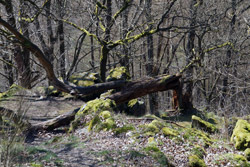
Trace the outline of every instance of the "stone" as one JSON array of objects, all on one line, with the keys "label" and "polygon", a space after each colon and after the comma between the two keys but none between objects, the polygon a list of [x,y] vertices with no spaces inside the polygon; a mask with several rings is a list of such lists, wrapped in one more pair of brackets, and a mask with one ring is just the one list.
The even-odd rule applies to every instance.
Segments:
[{"label": "stone", "polygon": [[245,120],[239,119],[236,124],[235,129],[234,127],[233,133],[231,137],[231,142],[233,142],[235,146],[236,149],[240,150],[244,150],[248,148],[250,148],[250,124]]},{"label": "stone", "polygon": [[209,133],[214,133],[218,131],[218,130],[215,125],[212,124],[208,122],[201,119],[200,117],[193,115],[192,118],[192,128],[195,128],[200,129]]}]

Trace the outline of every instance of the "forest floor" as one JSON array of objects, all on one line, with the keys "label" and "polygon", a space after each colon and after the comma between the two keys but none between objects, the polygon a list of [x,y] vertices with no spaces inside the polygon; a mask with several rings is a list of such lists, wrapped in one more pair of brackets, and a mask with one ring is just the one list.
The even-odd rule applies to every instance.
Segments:
[{"label": "forest floor", "polygon": [[[189,166],[189,158],[191,154],[196,151],[197,146],[202,146],[202,158],[207,166],[226,166],[230,167],[241,165],[234,157],[234,155],[243,155],[243,152],[235,150],[233,145],[228,140],[224,138],[221,132],[212,135],[208,135],[212,142],[208,145],[204,144],[204,140],[196,136],[187,137],[184,128],[191,128],[191,122],[187,121],[172,120],[176,122],[168,125],[180,133],[177,137],[165,136],[160,132],[154,135],[145,136],[144,134],[140,134],[133,138],[132,132],[123,133],[119,135],[115,135],[112,131],[89,132],[87,127],[78,128],[74,133],[67,133],[67,127],[60,128],[51,132],[40,132],[33,140],[26,142],[22,145],[24,149],[18,156],[12,157],[20,166],[41,167],[57,166],[74,167],[117,166],[141,166],[145,167],[156,166],[167,166],[170,162],[172,166],[181,167]],[[31,124],[33,124],[50,119],[63,113],[80,107],[84,102],[77,100],[68,100],[64,98],[47,98],[43,99],[36,96],[27,96],[20,100],[10,99],[1,102],[1,106],[14,110],[21,106],[26,111],[26,116]],[[126,120],[128,124],[133,125],[138,132],[141,126],[149,123],[153,120],[144,117],[136,118],[122,114],[117,114],[117,118],[121,120]],[[149,147],[149,143],[154,143],[154,147]]]}]

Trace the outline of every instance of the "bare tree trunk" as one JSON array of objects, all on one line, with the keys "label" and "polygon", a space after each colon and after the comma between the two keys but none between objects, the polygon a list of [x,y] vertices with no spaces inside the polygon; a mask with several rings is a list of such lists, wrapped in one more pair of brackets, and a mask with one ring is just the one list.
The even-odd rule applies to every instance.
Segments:
[{"label": "bare tree trunk", "polygon": [[[65,50],[64,33],[64,24],[62,20],[59,20],[58,23],[58,29],[59,45],[60,54],[59,58],[60,70],[59,69],[60,73],[60,75],[64,80],[66,77],[65,56]],[[58,0],[57,0],[58,10],[60,19],[63,19],[64,1]]]},{"label": "bare tree trunk", "polygon": [[[104,37],[105,43],[109,41],[110,39],[111,26],[112,16],[112,2],[113,1],[109,0],[107,1],[106,2],[107,12],[105,20],[105,32]],[[105,83],[106,77],[106,73],[107,69],[106,69],[108,57],[110,50],[106,45],[107,44],[103,44],[102,48],[101,49],[100,67],[100,72],[101,78]]]},{"label": "bare tree trunk", "polygon": [[[22,72],[20,75],[20,80],[21,86],[30,89],[31,87],[31,75],[30,58],[30,51],[25,48],[23,48],[22,55],[23,63],[22,70],[21,68]],[[20,23],[21,28],[24,36],[28,39],[29,39],[29,23],[25,21],[21,20]],[[21,17],[27,18],[27,15],[26,15],[28,8],[28,3],[22,0],[20,6]]]},{"label": "bare tree trunk", "polygon": [[[225,77],[223,79],[223,84],[222,95],[221,106],[223,109],[225,101],[225,100],[227,96],[228,86],[228,82],[229,78],[228,73],[229,75],[229,67],[231,63],[232,55],[233,50],[231,46],[228,46],[228,47],[225,60]],[[229,42],[232,43],[233,43],[233,35],[235,32],[236,15],[236,0],[231,0],[232,14],[232,16],[229,28]]]},{"label": "bare tree trunk", "polygon": [[[14,76],[12,64],[13,64],[12,60],[12,56],[10,54],[2,52],[2,54],[1,52],[4,61],[5,61],[3,65],[4,70],[4,74],[6,77],[8,81],[8,85],[6,86],[10,87],[14,82]],[[6,49],[9,42],[7,41],[6,40],[3,49],[1,46],[1,51],[5,51],[8,49]],[[3,41],[5,40],[1,38],[2,42]]]},{"label": "bare tree trunk", "polygon": [[[154,48],[153,35],[149,35],[148,37],[147,35],[147,58],[146,71],[148,76],[154,76],[153,72],[154,60]],[[152,93],[154,94],[149,94],[149,103],[150,113],[152,114],[159,115],[158,106],[158,94],[156,93]],[[147,10],[146,19],[148,23],[152,21],[151,15],[152,1],[153,0],[147,0],[146,3]]]},{"label": "bare tree trunk", "polygon": [[[195,30],[194,26],[196,25],[197,9],[197,6],[194,5],[197,3],[196,0],[192,0],[190,3],[190,10],[191,14],[190,21],[190,27],[188,35],[188,39],[186,49],[186,61],[188,65],[192,60],[194,58],[195,40]],[[183,104],[185,109],[191,109],[193,108],[192,101],[193,83],[192,81],[193,77],[193,67],[191,67],[186,70],[186,76],[189,81],[186,85],[184,92],[183,100]]]},{"label": "bare tree trunk", "polygon": [[[24,49],[24,52],[22,52],[21,47],[16,45],[14,51],[14,59],[17,65],[18,74],[18,78],[20,78],[20,85],[26,88],[31,88],[31,84],[30,80],[31,74],[29,59],[29,53],[28,51]],[[5,2],[5,9],[8,15],[7,18],[7,22],[12,26],[16,28],[16,21],[14,17],[12,2],[11,0]],[[28,36],[27,24],[25,25],[21,24],[21,28],[24,28],[24,35]],[[25,8],[26,5],[23,3],[21,3],[23,8]],[[22,10],[26,10],[25,9],[21,9],[21,15],[23,14],[22,11]]]}]

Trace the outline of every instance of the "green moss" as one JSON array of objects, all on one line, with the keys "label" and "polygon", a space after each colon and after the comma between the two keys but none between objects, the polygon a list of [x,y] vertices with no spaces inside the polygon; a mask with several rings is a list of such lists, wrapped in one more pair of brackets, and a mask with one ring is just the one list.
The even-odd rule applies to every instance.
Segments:
[{"label": "green moss", "polygon": [[98,125],[97,124],[97,128],[95,128],[99,131],[102,130],[107,131],[113,129],[117,127],[114,119],[113,118],[109,118],[107,119]]},{"label": "green moss", "polygon": [[78,86],[85,87],[94,85],[94,84],[102,82],[100,77],[99,74],[95,73],[92,73],[84,72],[82,73],[75,74],[71,76],[70,75],[69,81],[73,83]]},{"label": "green moss", "polygon": [[130,100],[128,103],[128,107],[132,107],[139,101],[136,99],[132,99],[134,100]]},{"label": "green moss", "polygon": [[152,142],[147,145],[149,146],[146,146],[144,150],[157,161],[159,161],[157,162],[161,165],[159,166],[169,166],[168,160],[164,153],[162,152],[161,151],[155,144],[152,144]]},{"label": "green moss", "polygon": [[166,123],[162,121],[158,120],[153,120],[152,122],[148,124],[138,126],[142,128],[142,134],[144,134],[146,136],[152,136],[160,132],[161,129],[165,126],[166,126]]},{"label": "green moss", "polygon": [[206,147],[212,144],[213,142],[210,138],[208,134],[199,130],[192,128],[187,128],[182,132],[184,132],[183,137],[185,139],[190,140],[188,141],[193,141],[202,140],[205,147]]},{"label": "green moss", "polygon": [[165,128],[161,128],[163,129],[161,130],[164,135],[167,136],[178,136],[179,135],[178,132],[174,130],[167,127],[163,127]]},{"label": "green moss", "polygon": [[22,90],[26,89],[18,85],[14,84],[12,85],[11,85],[9,89],[6,91],[2,93],[0,93],[0,99],[3,98],[7,98],[12,96],[16,93],[21,90]]},{"label": "green moss", "polygon": [[247,162],[247,161],[246,157],[242,156],[244,155],[234,154],[234,159],[238,162]]},{"label": "green moss", "polygon": [[100,118],[97,116],[95,116],[89,123],[88,130],[91,131],[95,125],[101,122]]},{"label": "green moss", "polygon": [[[98,124],[102,123],[107,119],[112,118],[108,116],[110,115],[111,117],[111,112],[112,112],[116,105],[115,102],[109,99],[94,99],[96,100],[92,100],[83,105],[76,114],[75,120],[71,123],[71,126],[69,132],[71,132],[75,130],[80,124],[81,121],[81,125],[89,124],[89,130],[92,130],[94,126],[98,123]],[[88,123],[89,122],[82,122],[84,119],[86,115],[92,115],[93,119]],[[102,126],[109,126],[109,123],[111,122],[107,122]],[[99,118],[101,117],[102,119]]]},{"label": "green moss", "polygon": [[197,156],[198,158],[203,159],[203,158],[206,154],[205,150],[203,149],[205,148],[200,147],[202,146],[196,145],[193,149],[192,147],[191,153],[192,151],[192,154]]},{"label": "green moss", "polygon": [[233,131],[233,133],[231,137],[231,141],[235,144],[235,148],[239,150],[245,150],[246,148],[250,148],[250,124],[245,120],[238,120],[235,127]]},{"label": "green moss", "polygon": [[50,86],[45,90],[45,94],[48,96],[58,96],[62,93],[61,92],[57,90],[54,86]]},{"label": "green moss", "polygon": [[107,111],[102,111],[99,115],[99,117],[101,117],[106,120],[107,119],[111,117],[111,115],[110,111],[106,110]]},{"label": "green moss", "polygon": [[218,129],[212,124],[208,122],[201,119],[201,118],[194,115],[192,117],[192,128],[198,128],[205,131],[210,133],[214,133],[218,131]]},{"label": "green moss", "polygon": [[194,155],[190,155],[189,158],[189,162],[188,166],[191,167],[206,167],[206,165],[203,159],[200,159],[198,156]]},{"label": "green moss", "polygon": [[130,125],[124,125],[123,127],[115,128],[113,131],[115,135],[118,135],[123,133],[127,133],[129,131],[133,131],[135,129],[134,126]]},{"label": "green moss", "polygon": [[83,81],[85,80],[81,80],[77,82],[77,86],[86,87],[91,86],[95,84],[95,82],[90,80],[87,80]]},{"label": "green moss", "polygon": [[166,75],[168,76],[163,76],[161,82],[162,83],[163,83],[170,78],[171,75]]},{"label": "green moss", "polygon": [[230,164],[230,166],[239,167],[249,167],[250,165],[245,157],[241,155],[237,154],[227,153],[228,154],[223,154],[216,158],[217,163],[220,165],[221,165],[221,161],[225,161],[223,162],[228,161]]},{"label": "green moss", "polygon": [[244,152],[244,154],[247,160],[250,161],[250,148],[247,148]]},{"label": "green moss", "polygon": [[129,80],[131,78],[129,73],[128,72],[127,68],[126,68],[122,66],[123,67],[117,67],[111,70],[110,70],[109,74],[106,79],[108,81],[123,80]]},{"label": "green moss", "polygon": [[82,106],[82,107],[77,113],[77,115],[80,115],[86,113],[90,113],[94,112],[94,113],[98,112],[107,111],[113,111],[113,109],[116,105],[114,101],[109,99],[94,99],[96,100],[92,100],[88,102],[87,103],[87,104]]}]

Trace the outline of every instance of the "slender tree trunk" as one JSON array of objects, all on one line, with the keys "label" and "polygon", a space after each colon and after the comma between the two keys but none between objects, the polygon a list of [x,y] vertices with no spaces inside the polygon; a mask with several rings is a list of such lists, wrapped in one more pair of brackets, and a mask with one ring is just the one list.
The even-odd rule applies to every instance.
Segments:
[{"label": "slender tree trunk", "polygon": [[[148,37],[147,35],[147,58],[146,71],[148,76],[154,76],[153,72],[154,60],[154,48],[153,35],[149,35]],[[156,93],[151,93],[153,94],[149,94],[149,103],[150,113],[152,114],[159,115],[158,106],[158,94]],[[151,16],[152,0],[147,0],[146,3],[147,11],[146,18],[147,22],[151,22],[152,20]]]},{"label": "slender tree trunk", "polygon": [[107,61],[108,55],[110,50],[108,49],[106,45],[105,45],[101,47],[101,51],[100,64],[100,75],[103,82],[105,82],[106,78],[106,73],[107,69],[106,65],[107,67]]},{"label": "slender tree trunk", "polygon": [[[60,69],[60,76],[64,79],[66,79],[66,69],[65,64],[66,66],[65,61],[65,50],[64,33],[64,25],[63,21],[59,20],[58,23],[58,29],[59,45],[60,55],[59,59]],[[59,15],[60,19],[63,19],[63,14],[64,16],[63,11],[64,5],[63,1],[59,0],[57,2]]]},{"label": "slender tree trunk", "polygon": [[[222,83],[223,81],[222,98],[221,103],[221,107],[224,108],[225,99],[227,98],[228,84],[229,84],[228,82],[229,78],[228,73],[229,75],[229,70],[231,62],[233,51],[231,46],[228,46],[228,47],[225,60],[225,78],[224,76]],[[229,28],[229,42],[232,43],[233,43],[233,36],[235,32],[236,15],[236,0],[231,0],[232,13],[232,17]]]},{"label": "slender tree trunk", "polygon": [[[101,78],[105,83],[106,77],[106,73],[107,69],[106,67],[107,65],[108,55],[110,51],[110,49],[106,47],[108,46],[105,44],[104,43],[101,49],[100,66],[100,72]],[[110,0],[106,1],[107,5],[106,3],[107,8],[107,12],[105,20],[106,25],[105,26],[105,31],[104,38],[105,42],[108,42],[110,39],[111,26],[112,16],[112,2],[113,1]]]},{"label": "slender tree trunk", "polygon": [[[3,65],[4,70],[4,74],[7,78],[8,82],[8,85],[6,86],[10,87],[14,82],[14,76],[12,64],[13,64],[11,55],[3,52],[1,52],[2,51],[8,50],[6,49],[5,49],[8,44],[8,41],[5,41],[4,43],[4,47],[0,47],[1,50],[1,51],[0,50],[2,56],[4,61],[5,61]],[[0,38],[3,42],[4,40],[1,36]]]},{"label": "slender tree trunk", "polygon": [[[129,9],[128,8],[122,13],[121,18],[122,16],[121,34],[121,39],[124,39],[126,36],[128,28],[128,13]],[[122,55],[123,53],[120,64],[125,67],[127,68],[128,72],[130,72],[129,67],[129,51],[126,45],[121,46],[122,48]]]},{"label": "slender tree trunk", "polygon": [[[186,63],[189,64],[192,60],[194,58],[195,40],[195,30],[194,26],[196,25],[197,9],[197,6],[194,5],[197,3],[196,0],[192,0],[190,3],[190,10],[191,14],[190,21],[190,27],[188,35],[188,39],[186,49]],[[187,77],[189,81],[186,85],[184,92],[183,101],[183,105],[184,109],[191,109],[193,108],[192,101],[193,83],[192,81],[193,77],[193,67],[191,67],[187,69],[186,73],[186,77]]]},{"label": "slender tree trunk", "polygon": [[[30,52],[25,48],[23,48],[22,55],[23,61],[23,65],[21,71],[22,69],[22,74],[20,74],[20,82],[21,86],[22,86],[29,89],[31,88],[31,75],[30,58]],[[29,23],[21,20],[20,23],[21,29],[23,33],[24,36],[28,39],[29,39]],[[21,17],[27,18],[28,16],[26,15],[28,8],[28,3],[22,0],[20,6]]]},{"label": "slender tree trunk", "polygon": [[[21,47],[16,45],[14,49],[14,59],[17,65],[18,72],[18,76],[21,87],[22,86],[26,88],[31,88],[31,83],[30,81],[31,73],[30,65],[29,60],[30,62],[29,56],[30,56],[28,51],[24,49],[22,53],[22,51]],[[11,0],[7,1],[6,0],[6,4],[5,8],[8,15],[7,17],[7,21],[11,26],[16,28],[16,21],[14,17],[12,2]],[[28,25],[21,22],[21,28],[25,29],[24,30],[24,34],[27,38],[28,34],[29,36],[27,27]],[[26,6],[25,3],[21,3],[21,4],[23,8]],[[23,13],[22,11],[25,9],[21,9],[21,16]]]}]

